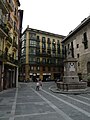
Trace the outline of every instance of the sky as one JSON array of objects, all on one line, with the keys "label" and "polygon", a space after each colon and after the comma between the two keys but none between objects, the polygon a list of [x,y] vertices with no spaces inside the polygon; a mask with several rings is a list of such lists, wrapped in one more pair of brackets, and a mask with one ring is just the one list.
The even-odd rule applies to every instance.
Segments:
[{"label": "sky", "polygon": [[66,36],[67,35],[68,35],[70,31],[74,29],[80,24],[83,19],[88,17],[90,14],[90,0],[19,0],[21,5],[19,8],[20,9],[24,10],[23,19],[23,27],[22,31],[24,31],[26,28],[28,24],[30,28],[32,28],[49,32],[57,34]]}]

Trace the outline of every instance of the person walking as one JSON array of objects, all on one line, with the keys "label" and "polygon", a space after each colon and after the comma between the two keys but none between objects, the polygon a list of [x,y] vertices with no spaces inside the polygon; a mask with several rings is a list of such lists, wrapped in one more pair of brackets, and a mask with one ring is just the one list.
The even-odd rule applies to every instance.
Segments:
[{"label": "person walking", "polygon": [[39,79],[40,88],[42,88],[42,81],[43,80]]},{"label": "person walking", "polygon": [[39,79],[36,84],[36,90],[39,91],[40,86]]}]

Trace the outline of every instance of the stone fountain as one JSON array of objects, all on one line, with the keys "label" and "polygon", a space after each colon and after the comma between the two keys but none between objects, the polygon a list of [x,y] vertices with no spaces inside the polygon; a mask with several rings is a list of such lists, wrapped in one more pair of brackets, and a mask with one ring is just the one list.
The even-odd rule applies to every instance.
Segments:
[{"label": "stone fountain", "polygon": [[72,57],[69,58],[65,60],[64,61],[64,72],[63,81],[61,82],[57,82],[57,87],[62,90],[68,90],[66,91],[71,90],[78,90],[85,89],[87,86],[87,82],[85,82],[79,81],[79,78],[77,74],[77,62],[76,58],[70,58]]}]

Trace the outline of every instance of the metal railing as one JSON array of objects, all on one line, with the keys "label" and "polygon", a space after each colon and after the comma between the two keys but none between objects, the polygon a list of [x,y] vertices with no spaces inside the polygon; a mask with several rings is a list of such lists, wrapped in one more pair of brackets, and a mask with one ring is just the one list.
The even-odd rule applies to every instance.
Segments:
[{"label": "metal railing", "polygon": [[0,19],[0,27],[7,35],[9,31],[8,28],[7,28],[5,23]]},{"label": "metal railing", "polygon": [[16,65],[18,65],[18,60],[14,59],[14,57],[10,54],[8,53],[7,55],[7,53],[0,50],[0,57],[3,61],[12,63]]}]

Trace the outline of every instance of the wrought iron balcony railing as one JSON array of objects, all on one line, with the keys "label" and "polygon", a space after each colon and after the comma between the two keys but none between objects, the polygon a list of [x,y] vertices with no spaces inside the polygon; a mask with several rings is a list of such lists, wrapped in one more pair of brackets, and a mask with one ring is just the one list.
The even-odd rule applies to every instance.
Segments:
[{"label": "wrought iron balcony railing", "polygon": [[8,6],[11,11],[11,13],[14,9],[14,5],[12,1],[13,0],[8,0],[10,1],[7,1]]},{"label": "wrought iron balcony railing", "polygon": [[1,35],[5,33],[5,34],[8,34],[9,31],[8,28],[7,28],[5,23],[0,19],[0,27],[1,29],[4,33],[0,32],[1,34]]},{"label": "wrought iron balcony railing", "polygon": [[14,46],[17,50],[18,46],[16,42],[15,42],[13,42],[13,48]]},{"label": "wrought iron balcony railing", "polygon": [[7,54],[7,53],[0,50],[0,59],[2,59],[2,61],[7,62],[14,63],[12,64],[18,65],[18,60],[14,59],[14,58],[11,54]]},{"label": "wrought iron balcony railing", "polygon": [[6,0],[0,0],[0,7],[5,15],[6,14],[10,11],[8,9]]}]

